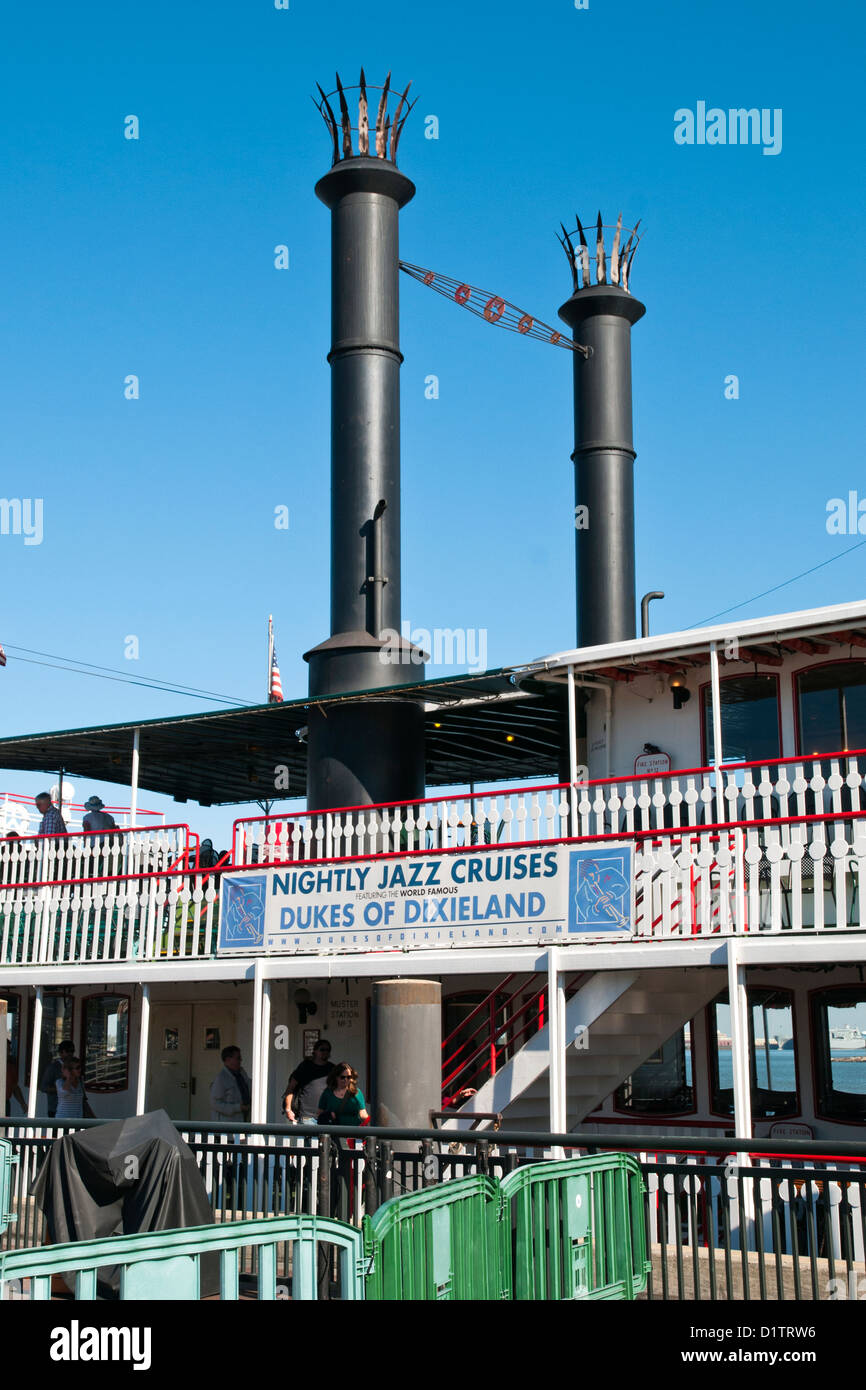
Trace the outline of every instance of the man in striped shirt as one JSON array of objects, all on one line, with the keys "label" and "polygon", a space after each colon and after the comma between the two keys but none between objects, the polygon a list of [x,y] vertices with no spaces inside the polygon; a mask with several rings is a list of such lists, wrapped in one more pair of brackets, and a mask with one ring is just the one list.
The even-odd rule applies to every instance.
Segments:
[{"label": "man in striped shirt", "polygon": [[67,827],[59,811],[52,803],[49,792],[42,792],[35,797],[35,804],[42,817],[36,835],[67,835]]}]

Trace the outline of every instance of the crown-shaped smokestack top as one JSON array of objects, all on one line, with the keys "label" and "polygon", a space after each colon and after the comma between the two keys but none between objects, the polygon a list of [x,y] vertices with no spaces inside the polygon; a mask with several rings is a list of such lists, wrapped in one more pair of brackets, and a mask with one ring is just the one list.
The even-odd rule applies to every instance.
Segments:
[{"label": "crown-shaped smokestack top", "polygon": [[[345,89],[337,73],[335,90],[326,94],[317,82],[321,101],[313,99],[329,130],[333,143],[333,164],[356,157],[371,156],[395,163],[398,144],[406,120],[415,103],[407,100],[411,81],[399,97],[393,117],[387,112],[391,75],[389,71],[383,87],[368,87],[362,67],[359,86]],[[358,125],[352,125],[346,92],[358,93]],[[379,94],[375,123],[371,132],[369,112],[368,90]],[[340,111],[339,123],[329,99],[336,97]],[[353,132],[357,133],[357,152],[353,146]]]},{"label": "crown-shaped smokestack top", "polygon": [[[620,286],[625,292],[629,292],[629,279],[632,261],[641,237],[637,235],[640,219],[633,229],[623,228],[623,220],[620,212],[615,228],[603,224],[599,210],[596,228],[596,243],[594,257],[596,268],[595,284],[601,285],[609,283]],[[581,221],[577,216],[577,234],[580,242],[576,247],[574,243],[575,232],[569,233],[562,223],[562,235],[559,239],[568,258],[572,273],[575,293],[592,285],[590,251]],[[613,231],[610,257],[609,274],[605,246],[605,232]],[[628,240],[622,245],[623,230],[627,233]]]}]

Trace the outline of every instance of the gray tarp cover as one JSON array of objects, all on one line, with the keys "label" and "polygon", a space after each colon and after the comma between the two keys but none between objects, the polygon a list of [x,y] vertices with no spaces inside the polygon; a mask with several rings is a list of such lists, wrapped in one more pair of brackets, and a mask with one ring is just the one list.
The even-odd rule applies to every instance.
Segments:
[{"label": "gray tarp cover", "polygon": [[[165,1111],[158,1111],[66,1135],[54,1143],[31,1191],[46,1218],[50,1244],[107,1237],[113,1234],[170,1229],[213,1224],[214,1219],[203,1180],[192,1152],[182,1139]],[[100,1271],[100,1293],[119,1288],[117,1269]],[[212,1283],[213,1258],[202,1262],[202,1295]],[[208,1265],[208,1279],[204,1278],[204,1265]]]}]

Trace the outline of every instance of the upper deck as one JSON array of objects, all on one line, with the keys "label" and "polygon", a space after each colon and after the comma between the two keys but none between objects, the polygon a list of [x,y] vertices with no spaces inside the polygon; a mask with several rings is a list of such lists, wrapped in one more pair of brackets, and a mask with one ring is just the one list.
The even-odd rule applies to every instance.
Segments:
[{"label": "upper deck", "polygon": [[[220,937],[221,884],[265,884],[260,892],[289,892],[286,866],[364,866],[377,859],[436,860],[452,886],[497,877],[493,869],[466,869],[462,861],[501,857],[517,847],[591,847],[595,858],[615,847],[627,851],[632,892],[627,937],[646,942],[693,942],[737,935],[847,934],[865,929],[859,888],[866,850],[866,605],[862,603],[558,655],[472,681],[399,688],[404,699],[425,697],[434,765],[453,770],[465,758],[469,789],[406,803],[238,818],[231,850],[218,864],[203,861],[197,836],[186,824],[0,841],[0,966],[85,966],[99,962],[204,961],[229,948],[236,957],[272,952],[275,938]],[[160,778],[178,775],[187,740],[200,754],[214,720],[223,757],[237,727],[235,758],[274,754],[250,742],[250,721],[232,712],[157,723],[152,739],[155,773],[149,774],[149,726],[128,726],[141,752],[141,785],[161,791]],[[0,741],[0,761],[61,760],[50,740],[73,740],[82,774],[95,776],[123,733],[116,728]],[[331,909],[327,930],[296,937],[278,949],[315,955],[363,949],[423,950],[432,933],[404,932],[363,940],[340,929],[353,919]],[[323,904],[332,888],[352,880],[319,874],[291,878],[292,890]],[[533,785],[483,787],[516,766],[524,777],[535,766],[540,774]],[[271,719],[285,741],[286,708],[252,711],[263,730]],[[209,776],[219,800],[220,766],[216,743]],[[484,932],[485,946],[528,937]],[[387,881],[407,897],[412,879],[404,873]],[[169,735],[178,748],[173,772],[166,757]],[[545,777],[555,755],[565,777]],[[406,923],[428,917],[403,907]],[[466,932],[445,944],[467,944]]]},{"label": "upper deck", "polygon": [[[632,847],[634,869],[633,936],[643,941],[683,941],[750,933],[849,933],[866,929],[859,888],[866,865],[866,749],[827,756],[702,768],[649,775],[466,794],[403,804],[238,819],[231,854],[216,867],[202,865],[197,837],[185,825],[0,841],[0,965],[84,965],[101,962],[211,959],[219,951],[220,882],[292,866],[313,871],[394,859],[448,862],[449,880],[466,882],[467,872],[456,863],[512,849],[552,846]],[[311,939],[306,949],[317,954],[354,948],[333,935],[327,944]],[[331,877],[318,872],[303,887],[313,893],[331,888]],[[414,882],[407,867],[399,882]]]}]

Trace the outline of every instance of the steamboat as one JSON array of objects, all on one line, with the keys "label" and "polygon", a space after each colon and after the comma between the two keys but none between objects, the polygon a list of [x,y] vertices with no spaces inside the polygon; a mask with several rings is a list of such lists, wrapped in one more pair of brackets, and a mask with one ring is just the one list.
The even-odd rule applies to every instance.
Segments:
[{"label": "steamboat", "polygon": [[[577,641],[505,668],[425,680],[423,651],[400,632],[399,212],[416,191],[395,161],[402,116],[353,126],[322,97],[334,162],[315,190],[330,211],[333,243],[331,634],[309,653],[310,690],[275,704],[0,738],[0,767],[125,785],[130,808],[115,832],[38,836],[8,796],[0,852],[0,1007],[31,1122],[46,1113],[39,1077],[63,1037],[75,1041],[95,1115],[116,1118],[162,1108],[177,1122],[206,1121],[222,1046],[238,1043],[250,1072],[252,1123],[278,1122],[287,1075],[321,1036],[357,1065],[378,1122],[425,1127],[436,1113],[447,1126],[664,1135],[698,1145],[701,1137],[863,1138],[866,1080],[841,1054],[864,1050],[866,933],[861,887],[866,864],[866,600],[651,636],[647,594],[636,626],[630,333],[646,311],[628,284],[636,238],[598,222],[591,260],[582,224],[564,237],[572,289],[561,309],[573,360]],[[185,806],[237,806],[230,850],[205,857]],[[278,812],[269,801],[277,767],[307,789],[307,809]],[[140,790],[172,796],[181,810],[175,824],[156,824],[137,808]],[[454,308],[473,308],[472,287],[459,285]],[[489,299],[482,316],[494,323],[505,301]]]}]

